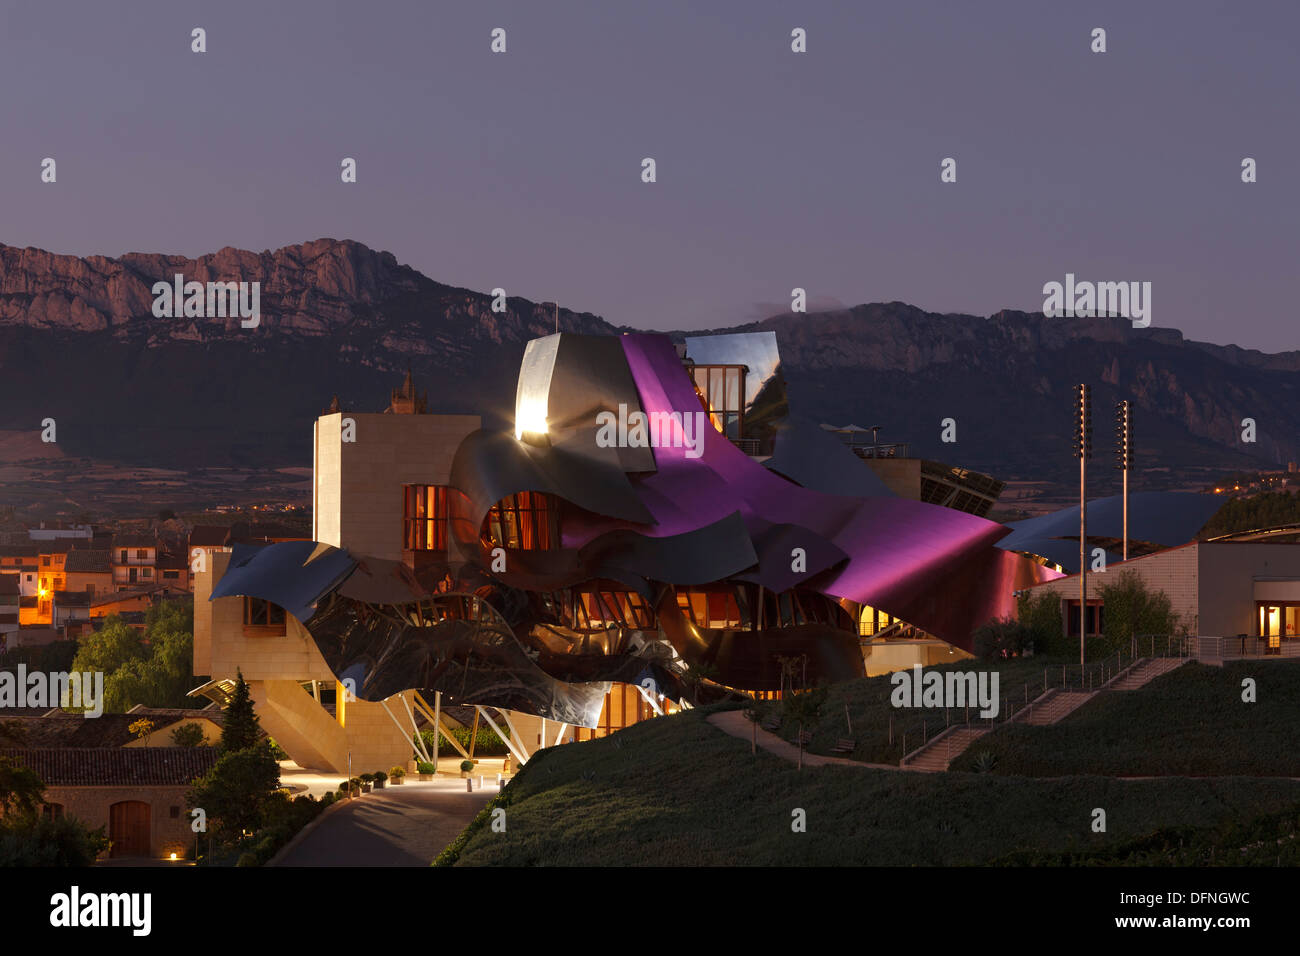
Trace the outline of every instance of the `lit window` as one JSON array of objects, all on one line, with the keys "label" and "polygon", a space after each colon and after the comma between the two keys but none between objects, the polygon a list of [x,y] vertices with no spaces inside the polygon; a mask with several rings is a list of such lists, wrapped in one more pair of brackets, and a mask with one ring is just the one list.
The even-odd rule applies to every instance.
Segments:
[{"label": "lit window", "polygon": [[446,486],[424,485],[406,485],[404,489],[403,548],[408,551],[445,551],[447,547],[446,535],[447,517],[447,490]]},{"label": "lit window", "polygon": [[558,502],[552,495],[536,492],[521,492],[510,496],[493,506],[485,519],[481,540],[486,548],[500,547],[520,550],[541,551],[559,549],[559,525]]},{"label": "lit window", "polygon": [[695,365],[692,370],[696,391],[715,428],[730,439],[742,438],[744,410],[744,385],[745,367],[733,365]]}]

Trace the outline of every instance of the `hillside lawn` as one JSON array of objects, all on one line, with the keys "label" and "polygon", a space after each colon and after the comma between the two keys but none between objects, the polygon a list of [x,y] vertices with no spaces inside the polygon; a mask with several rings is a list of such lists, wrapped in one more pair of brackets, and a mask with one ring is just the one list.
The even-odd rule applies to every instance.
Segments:
[{"label": "hillside lawn", "polygon": [[[815,754],[843,756],[832,751],[839,739],[851,737],[856,743],[850,758],[864,762],[898,765],[903,756],[945,729],[947,722],[964,723],[966,716],[964,710],[920,707],[894,708],[890,699],[896,685],[889,674],[830,685],[825,692],[825,698],[815,722],[789,717],[780,702],[759,703],[760,715],[777,714],[783,717],[778,735],[792,741],[801,729],[813,731],[813,738],[807,749]],[[1018,709],[1043,692],[1044,682],[1053,687],[1061,686],[1063,664],[1072,667],[1071,680],[1078,681],[1078,660],[1038,655],[992,662],[968,659],[924,669],[924,673],[955,671],[996,672],[999,676],[999,696],[1011,701],[1000,705],[999,720],[1005,709]],[[972,727],[981,725],[977,707],[971,706],[969,714]],[[1100,665],[1095,666],[1094,679],[1100,684]],[[890,718],[894,721],[892,743],[890,737]]]},{"label": "hillside lawn", "polygon": [[[1220,668],[1191,661],[1138,690],[1100,694],[1056,725],[1040,727],[1010,724],[981,739],[953,763],[951,770],[973,770],[982,750],[996,755],[995,773],[1041,777],[1074,774],[1096,774],[1112,776],[1171,775],[1206,776],[1234,775],[1300,777],[1300,661],[1232,662]],[[1242,701],[1244,679],[1255,680],[1256,702]]]},{"label": "hillside lawn", "polygon": [[[987,774],[926,774],[844,766],[800,769],[763,751],[751,756],[749,743],[723,733],[706,722],[707,708],[642,722],[605,738],[540,750],[439,860],[440,864],[528,866],[701,865],[939,865],[1072,860],[1080,854],[1115,852],[1166,827],[1217,828],[1264,815],[1300,809],[1300,782],[1282,779],[1217,778],[1127,781],[1091,776],[1039,779]],[[495,832],[487,825],[494,807],[506,809],[506,833]],[[1093,808],[1106,810],[1106,833],[1092,833]],[[792,832],[795,809],[806,811],[807,832]]]}]

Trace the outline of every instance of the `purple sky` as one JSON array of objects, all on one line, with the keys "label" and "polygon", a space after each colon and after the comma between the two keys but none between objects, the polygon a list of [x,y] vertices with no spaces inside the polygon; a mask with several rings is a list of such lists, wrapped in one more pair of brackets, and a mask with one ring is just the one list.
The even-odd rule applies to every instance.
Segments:
[{"label": "purple sky", "polygon": [[[260,250],[330,235],[385,249],[437,281],[547,300],[642,328],[705,327],[745,322],[801,285],[816,304],[900,300],[934,311],[1040,310],[1043,283],[1064,278],[1152,281],[1153,326],[1177,326],[1190,338],[1277,351],[1300,347],[1293,304],[1300,236],[1300,127],[1298,123],[1300,4],[1236,2],[994,3],[723,2],[192,3],[174,1],[124,4],[45,2],[0,11],[0,242],[81,255],[148,251],[199,255],[228,245]],[[358,158],[359,183],[339,182],[341,157]],[[189,52],[191,27],[208,29],[208,53]],[[38,181],[43,156],[58,160],[58,184]],[[489,53],[489,30],[508,30],[508,53]],[[1106,27],[1109,53],[1091,54],[1089,32]],[[957,158],[958,183],[939,183],[939,162]],[[1240,182],[1242,157],[1259,161],[1259,183]],[[640,183],[641,158],[657,159],[658,183]],[[807,28],[809,52],[790,52],[790,30]]]}]

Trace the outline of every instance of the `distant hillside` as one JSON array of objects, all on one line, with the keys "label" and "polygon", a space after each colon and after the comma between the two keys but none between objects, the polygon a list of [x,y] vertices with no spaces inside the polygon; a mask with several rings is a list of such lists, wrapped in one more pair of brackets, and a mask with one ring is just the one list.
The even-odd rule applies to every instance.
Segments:
[{"label": "distant hillside", "polygon": [[[310,422],[336,393],[345,408],[379,411],[409,364],[435,411],[477,411],[502,424],[511,418],[516,371],[526,340],[554,330],[552,307],[513,297],[505,314],[492,314],[489,295],[439,283],[360,243],[323,239],[262,254],[228,249],[194,260],[162,255],[80,258],[0,245],[0,430],[36,428],[44,417],[55,417],[64,454],[155,465],[298,465],[310,459]],[[1082,379],[1096,386],[1094,447],[1108,474],[1113,402],[1125,396],[1137,404],[1139,462],[1175,484],[1192,468],[1249,469],[1300,459],[1300,351],[1274,355],[1186,341],[1173,329],[1134,330],[1120,320],[1045,319],[1041,314],[1002,312],[990,317],[927,313],[898,302],[811,315],[782,315],[741,328],[777,331],[794,408],[814,420],[882,426],[881,440],[908,440],[917,453],[1008,477],[1062,480],[1073,472],[1068,450],[1071,386]],[[188,280],[261,281],[262,326],[245,331],[237,321],[154,318],[151,285],[180,272]],[[621,331],[596,315],[559,310],[562,330],[601,334]],[[1258,443],[1250,447],[1237,441],[1244,416],[1258,421]],[[957,419],[958,444],[940,443],[940,421]]]}]

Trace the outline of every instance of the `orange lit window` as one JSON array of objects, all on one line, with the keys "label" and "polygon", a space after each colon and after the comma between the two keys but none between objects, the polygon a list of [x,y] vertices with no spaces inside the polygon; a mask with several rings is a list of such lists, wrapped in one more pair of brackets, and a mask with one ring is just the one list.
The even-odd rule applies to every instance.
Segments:
[{"label": "orange lit window", "polygon": [[746,367],[737,365],[695,365],[692,370],[696,391],[715,428],[729,438],[737,439],[742,437],[744,410],[744,384]]},{"label": "orange lit window", "polygon": [[446,535],[447,519],[447,490],[446,486],[424,485],[407,485],[404,489],[404,534],[403,549],[409,551],[445,551],[447,547]]},{"label": "orange lit window", "polygon": [[488,548],[501,547],[522,550],[556,550],[559,546],[559,527],[558,502],[552,495],[536,492],[521,492],[507,497],[492,507],[484,521],[482,544]]},{"label": "orange lit window", "polygon": [[677,590],[677,599],[679,608],[688,615],[697,627],[715,629],[734,629],[748,626],[743,620],[740,607],[735,592],[729,589],[713,589],[707,590],[683,588]]}]

